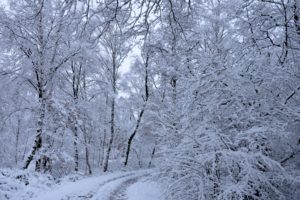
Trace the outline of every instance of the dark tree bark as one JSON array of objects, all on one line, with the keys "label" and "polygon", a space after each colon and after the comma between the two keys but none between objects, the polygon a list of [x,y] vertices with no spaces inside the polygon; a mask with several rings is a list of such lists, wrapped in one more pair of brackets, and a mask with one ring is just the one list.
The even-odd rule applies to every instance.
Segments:
[{"label": "dark tree bark", "polygon": [[151,168],[153,159],[156,151],[156,145],[155,145],[152,151],[150,160],[148,166],[148,168]]},{"label": "dark tree bark", "polygon": [[142,119],[142,117],[144,113],[144,108],[141,109],[143,110],[141,110],[139,115],[138,118],[136,125],[136,126],[133,132],[129,138],[128,140],[126,153],[125,157],[126,155],[125,159],[124,166],[127,166],[130,152],[131,148],[132,142],[134,138],[137,133],[138,129],[140,125],[140,123]]},{"label": "dark tree bark", "polygon": [[[44,50],[45,49],[41,48],[38,51],[38,61],[36,61],[32,60],[33,65],[35,68],[34,73],[35,71],[36,83],[37,81],[36,89],[38,93],[39,103],[38,116],[37,127],[34,145],[30,154],[27,159],[25,163],[24,169],[27,169],[32,161],[38,150],[41,149],[42,145],[42,137],[44,125],[44,121],[46,112],[46,89],[45,91],[46,82],[44,79],[44,75],[45,77],[43,66],[44,68]],[[37,32],[38,30],[37,37],[38,44],[40,47],[44,47],[44,41],[43,20],[43,10],[44,6],[43,3],[40,3],[41,10],[37,15],[38,25]],[[30,60],[32,55],[27,51],[23,50],[24,53]],[[37,164],[36,162],[37,169],[39,169],[40,163],[39,161]]]},{"label": "dark tree bark", "polygon": [[74,140],[73,145],[74,143],[74,148],[75,154],[74,152],[75,165],[74,170],[77,171],[78,171],[79,167],[79,158],[78,147],[77,143],[78,139],[78,129],[76,125],[74,128]]},{"label": "dark tree bark", "polygon": [[296,32],[300,37],[300,3],[297,2],[297,0],[295,0],[294,5],[294,10],[293,8],[294,12],[294,20]]},{"label": "dark tree bark", "polygon": [[114,138],[115,132],[114,125],[115,127],[115,121],[114,123],[115,115],[114,117],[115,111],[115,101],[113,98],[111,106],[111,125],[110,127],[111,133],[108,145],[108,148],[106,153],[106,157],[105,159],[103,171],[106,172],[108,170],[108,166],[110,154]]},{"label": "dark tree bark", "polygon": [[124,166],[127,166],[129,158],[131,148],[133,140],[137,133],[143,116],[145,111],[146,104],[148,100],[149,96],[148,76],[148,69],[149,59],[149,55],[147,55],[145,63],[145,70],[144,87],[145,93],[144,104],[138,116],[138,117],[135,128],[133,132],[130,136],[127,143],[127,148],[125,157]]},{"label": "dark tree bark", "polygon": [[[45,109],[46,105],[43,99],[40,101],[42,101],[40,106],[39,113],[39,118],[37,124],[36,136],[35,137],[34,145],[32,148],[32,150],[25,163],[25,165],[23,168],[23,169],[27,169],[32,161],[38,150],[41,149],[42,145],[42,135],[44,123],[45,113]],[[39,168],[39,163],[37,163],[37,168]]]}]

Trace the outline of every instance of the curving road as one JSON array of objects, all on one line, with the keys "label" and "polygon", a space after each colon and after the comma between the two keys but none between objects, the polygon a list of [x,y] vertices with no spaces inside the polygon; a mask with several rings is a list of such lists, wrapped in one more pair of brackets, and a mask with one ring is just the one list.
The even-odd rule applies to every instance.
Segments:
[{"label": "curving road", "polygon": [[[148,175],[149,177],[150,170],[140,170],[142,171],[126,172],[122,172],[101,176],[90,177],[74,182],[63,182],[58,185],[54,187],[49,191],[38,195],[33,199],[38,200],[103,200],[122,200],[141,199],[158,200],[158,197],[152,194],[153,192],[158,193],[156,190],[151,187],[145,186],[141,186],[141,184],[145,184],[145,180]],[[129,189],[133,191],[128,194]],[[148,195],[144,193],[148,190]]]}]

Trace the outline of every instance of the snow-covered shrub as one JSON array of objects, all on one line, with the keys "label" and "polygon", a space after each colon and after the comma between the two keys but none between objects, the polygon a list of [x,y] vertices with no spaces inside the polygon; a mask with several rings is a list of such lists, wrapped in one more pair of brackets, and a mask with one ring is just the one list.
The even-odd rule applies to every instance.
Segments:
[{"label": "snow-covered shrub", "polygon": [[284,199],[295,200],[300,198],[300,192],[296,189],[300,187],[300,181],[290,176],[280,164],[280,163],[264,155],[260,152],[249,152],[245,147],[238,149],[232,149],[222,141],[218,135],[211,132],[207,135],[204,134],[198,139],[193,138],[185,141],[175,150],[170,158],[162,168],[163,177],[169,177],[164,179],[169,186],[167,196],[170,199],[208,200],[212,199],[227,200],[261,200],[259,199],[270,200]]},{"label": "snow-covered shrub", "polygon": [[57,178],[61,178],[65,176],[71,174],[69,173],[73,172],[73,165],[74,161],[70,156],[65,153],[57,153],[56,155],[52,157],[52,167],[51,172],[50,172],[53,177]]},{"label": "snow-covered shrub", "polygon": [[0,169],[0,199],[3,200],[19,200],[28,199],[32,198],[35,194],[45,190],[55,183],[53,177],[49,175],[33,172],[25,171],[14,169]]}]

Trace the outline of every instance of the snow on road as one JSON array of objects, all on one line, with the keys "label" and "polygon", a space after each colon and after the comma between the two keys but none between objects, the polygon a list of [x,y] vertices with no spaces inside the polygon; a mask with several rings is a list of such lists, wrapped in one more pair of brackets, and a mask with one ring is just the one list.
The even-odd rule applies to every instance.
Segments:
[{"label": "snow on road", "polygon": [[97,190],[102,186],[110,182],[113,182],[119,179],[133,175],[132,173],[115,173],[109,175],[92,177],[86,178],[79,181],[73,182],[63,182],[59,185],[47,192],[44,192],[38,195],[34,200],[42,200],[40,199],[46,200],[77,199],[85,199],[89,198],[90,199]]},{"label": "snow on road", "polygon": [[126,196],[128,200],[163,200],[163,198],[162,194],[163,194],[161,186],[160,187],[159,183],[154,182],[145,180],[141,180],[137,182],[128,187]]},{"label": "snow on road", "polygon": [[149,176],[149,171],[142,170],[144,171],[126,172],[114,173],[109,175],[99,176],[86,178],[75,182],[63,182],[59,185],[56,186],[47,192],[43,192],[35,197],[34,200],[81,200],[85,199],[96,200],[162,200],[161,196],[161,191],[152,183],[143,181],[148,174]]}]

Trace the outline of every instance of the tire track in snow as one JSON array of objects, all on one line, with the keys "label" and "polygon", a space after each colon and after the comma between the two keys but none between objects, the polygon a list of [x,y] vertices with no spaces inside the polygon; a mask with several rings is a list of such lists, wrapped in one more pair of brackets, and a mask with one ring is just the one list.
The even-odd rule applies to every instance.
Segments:
[{"label": "tire track in snow", "polygon": [[48,190],[41,193],[35,195],[34,200],[108,200],[113,192],[121,185],[128,180],[144,176],[151,172],[148,170],[137,170],[139,171],[124,172],[122,173],[118,172],[101,176],[88,177],[75,182],[66,181],[54,186]]},{"label": "tire track in snow", "polygon": [[127,200],[126,192],[129,187],[130,186],[135,183],[141,178],[149,175],[150,174],[147,174],[138,176],[133,178],[131,178],[125,181],[114,190],[110,195],[108,200]]},{"label": "tire track in snow", "polygon": [[138,178],[136,177],[137,178],[133,178],[128,180],[124,182],[116,189],[112,192],[109,198],[109,200],[125,200],[127,199],[126,195],[126,191],[128,187],[136,182],[137,182]]},{"label": "tire track in snow", "polygon": [[137,172],[139,173],[135,173],[133,176],[129,176],[121,179],[118,179],[105,185],[99,189],[95,195],[92,199],[93,200],[109,200],[115,198],[115,195],[119,194],[117,195],[120,197],[122,197],[122,193],[119,191],[123,191],[123,187],[124,189],[124,191],[128,188],[123,185],[129,182],[126,182],[133,179],[137,179],[136,180],[143,176],[147,175],[146,174],[145,172]]}]

